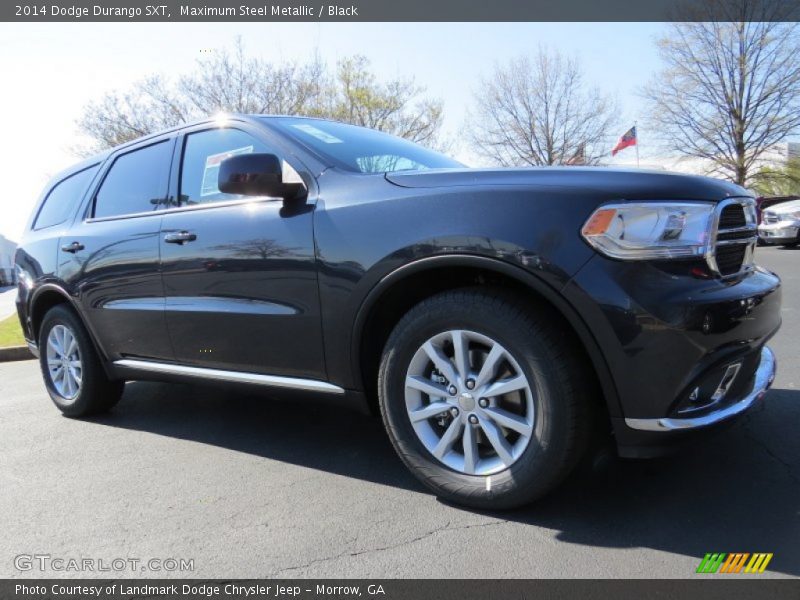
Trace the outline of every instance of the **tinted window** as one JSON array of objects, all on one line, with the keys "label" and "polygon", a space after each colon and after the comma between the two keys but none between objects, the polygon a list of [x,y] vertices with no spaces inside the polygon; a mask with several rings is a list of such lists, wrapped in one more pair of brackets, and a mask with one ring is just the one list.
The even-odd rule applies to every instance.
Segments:
[{"label": "tinted window", "polygon": [[157,209],[165,203],[168,173],[171,157],[172,143],[165,141],[122,155],[116,159],[97,193],[95,201],[94,217],[98,218],[152,211]]},{"label": "tinted window", "polygon": [[65,222],[72,212],[76,205],[82,198],[87,186],[99,168],[95,165],[70,176],[56,184],[47,196],[35,220],[34,229],[40,229],[53,226]]},{"label": "tinted window", "polygon": [[458,168],[464,166],[451,158],[404,139],[371,129],[330,121],[315,119],[289,118],[268,118],[270,124],[325,157],[331,159],[342,167],[355,172],[369,173],[438,168]]},{"label": "tinted window", "polygon": [[221,193],[217,184],[218,179],[219,165],[224,159],[237,154],[252,153],[274,153],[261,142],[245,132],[234,129],[214,129],[191,134],[186,137],[181,173],[180,194],[181,204],[193,204],[240,199],[245,196]]}]

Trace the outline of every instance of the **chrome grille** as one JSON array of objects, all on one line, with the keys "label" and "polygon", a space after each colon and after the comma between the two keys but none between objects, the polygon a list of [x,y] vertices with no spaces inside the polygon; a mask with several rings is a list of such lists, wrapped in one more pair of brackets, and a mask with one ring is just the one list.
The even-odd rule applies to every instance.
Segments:
[{"label": "chrome grille", "polygon": [[733,276],[753,268],[753,255],[757,239],[755,202],[748,198],[723,200],[717,207],[715,215],[715,224],[712,233],[713,243],[707,257],[708,263],[713,272],[723,277]]}]

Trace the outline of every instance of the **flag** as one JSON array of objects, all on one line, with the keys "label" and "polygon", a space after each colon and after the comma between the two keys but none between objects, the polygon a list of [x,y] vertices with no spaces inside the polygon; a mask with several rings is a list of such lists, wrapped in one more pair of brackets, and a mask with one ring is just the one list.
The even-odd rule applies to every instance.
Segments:
[{"label": "flag", "polygon": [[585,158],[586,150],[585,143],[581,143],[578,147],[573,155],[567,160],[565,164],[570,166],[585,165],[586,163],[586,156]]},{"label": "flag", "polygon": [[622,135],[610,153],[614,156],[620,151],[628,147],[633,146],[637,144],[637,138],[636,125]]}]

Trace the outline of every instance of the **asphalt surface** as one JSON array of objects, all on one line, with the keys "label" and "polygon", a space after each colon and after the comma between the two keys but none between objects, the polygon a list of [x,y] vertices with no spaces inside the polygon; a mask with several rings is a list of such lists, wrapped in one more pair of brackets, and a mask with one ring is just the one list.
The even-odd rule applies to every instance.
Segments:
[{"label": "asphalt surface", "polygon": [[[121,404],[110,415],[81,422],[61,417],[47,398],[35,361],[0,364],[0,577],[93,576],[89,573],[15,570],[14,556],[39,553],[64,558],[194,559],[194,572],[173,574],[196,577],[691,577],[705,552],[774,552],[766,577],[800,576],[800,352],[800,250],[759,249],[759,262],[779,273],[784,279],[784,326],[771,344],[779,360],[779,375],[764,404],[730,429],[683,454],[653,461],[614,461],[600,472],[579,471],[551,496],[523,510],[494,514],[465,510],[442,503],[416,483],[395,456],[378,420],[322,405],[189,385],[129,383]],[[142,575],[171,576],[163,571]]]}]

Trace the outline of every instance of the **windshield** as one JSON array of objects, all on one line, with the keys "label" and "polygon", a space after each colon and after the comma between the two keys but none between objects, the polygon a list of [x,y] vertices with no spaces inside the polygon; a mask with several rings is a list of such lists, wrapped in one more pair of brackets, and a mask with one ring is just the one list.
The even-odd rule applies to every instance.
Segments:
[{"label": "windshield", "polygon": [[270,124],[300,143],[345,169],[355,172],[366,173],[378,173],[439,168],[460,168],[464,165],[440,153],[430,150],[410,141],[371,129],[320,119],[296,118],[268,118]]}]

